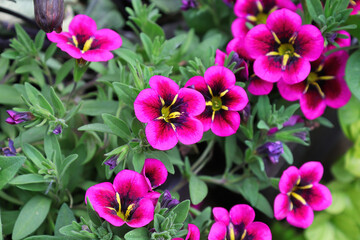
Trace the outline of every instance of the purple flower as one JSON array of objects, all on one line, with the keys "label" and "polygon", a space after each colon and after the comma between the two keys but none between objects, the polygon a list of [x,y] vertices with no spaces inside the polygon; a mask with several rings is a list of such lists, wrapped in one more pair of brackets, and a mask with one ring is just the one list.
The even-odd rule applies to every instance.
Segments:
[{"label": "purple flower", "polygon": [[[290,117],[282,126],[284,127],[288,127],[293,126],[298,123],[303,123],[304,121],[302,117],[298,115],[294,115]],[[270,135],[271,135],[279,131],[280,130],[276,127],[274,127],[269,130],[267,134]]]},{"label": "purple flower", "polygon": [[[347,47],[351,46],[351,38],[350,34],[347,31],[341,30],[332,34],[328,39],[329,42],[336,42],[339,46],[340,47]],[[325,52],[329,50],[334,49],[337,47],[331,44],[328,44],[327,48],[324,50]],[[349,38],[340,38],[339,39],[338,34],[341,34],[346,36]]]},{"label": "purple flower", "polygon": [[182,3],[181,10],[186,11],[192,8],[196,8],[198,4],[196,0],[182,0]]},{"label": "purple flower", "polygon": [[231,207],[230,213],[225,209],[221,207],[217,207],[213,208],[213,214],[215,219],[215,223],[211,227],[208,238],[210,240],[232,240],[236,239],[245,240],[271,240],[272,238],[271,232],[268,226],[261,222],[253,222],[255,218],[255,213],[253,209],[249,205],[243,204],[239,204]]},{"label": "purple flower", "polygon": [[327,187],[319,183],[323,174],[323,165],[319,162],[308,162],[298,169],[293,166],[284,171],[280,179],[279,185],[280,193],[275,199],[274,204],[274,214],[276,219],[279,220],[286,218],[291,225],[301,228],[307,228],[312,224],[314,216],[313,210],[320,211],[326,209],[331,205],[332,201],[331,193]]},{"label": "purple flower", "polygon": [[205,71],[204,77],[200,76],[192,77],[185,85],[185,87],[190,87],[192,86],[203,95],[206,101],[206,108],[197,118],[201,121],[204,127],[204,131],[211,129],[214,134],[224,137],[235,134],[240,125],[240,116],[238,112],[245,108],[248,102],[248,98],[244,89],[235,85],[235,76],[232,71],[225,67],[221,66],[212,66]]},{"label": "purple flower", "polygon": [[62,133],[62,127],[59,123],[59,125],[57,125],[53,131],[53,133],[57,135]]},{"label": "purple flower", "polygon": [[172,80],[166,77],[160,76],[154,76],[150,78],[149,83],[151,88],[142,90],[137,97],[134,103],[135,116],[142,122],[147,123],[145,131],[148,142],[153,147],[160,150],[168,150],[174,147],[179,141],[185,144],[193,144],[201,140],[203,133],[203,128],[202,123],[194,117],[198,115],[205,109],[205,101],[203,96],[198,92],[192,89],[186,88],[179,89],[179,86]]},{"label": "purple flower", "polygon": [[167,190],[165,190],[163,196],[162,200],[160,204],[161,208],[166,208],[170,209],[172,208],[180,203],[178,199],[172,198],[172,197],[169,191]]},{"label": "purple flower", "polygon": [[85,15],[77,15],[72,20],[69,27],[69,32],[56,33],[54,32],[47,34],[48,39],[53,42],[57,43],[57,47],[66,52],[72,57],[76,59],[83,59],[87,61],[97,62],[98,61],[107,61],[113,58],[113,54],[109,51],[119,48],[122,44],[122,40],[118,33],[109,29],[105,29],[97,30],[96,22],[91,18]]},{"label": "purple flower", "polygon": [[283,146],[282,142],[278,141],[274,142],[268,142],[257,148],[257,153],[263,155],[264,155],[274,164],[279,162],[279,158],[282,153],[283,155],[284,149],[283,151]]},{"label": "purple flower", "polygon": [[10,138],[9,141],[8,145],[9,147],[2,148],[3,153],[4,155],[9,157],[10,156],[16,156],[16,149],[14,147],[14,143]]},{"label": "purple flower", "polygon": [[114,169],[117,165],[117,160],[119,156],[120,155],[114,155],[112,156],[107,160],[103,163],[106,165],[108,165],[110,170]]},{"label": "purple flower", "polygon": [[151,191],[161,185],[166,181],[168,174],[167,170],[165,166],[160,160],[156,159],[146,159],[142,170],[141,173],[145,178],[147,182],[149,187],[149,191]]},{"label": "purple flower", "polygon": [[265,24],[258,25],[251,29],[246,36],[245,40],[245,44],[251,57],[255,59],[254,66],[254,71],[257,76],[266,81],[271,82],[277,82],[281,79],[288,84],[294,84],[303,81],[307,77],[310,72],[310,61],[314,61],[319,58],[324,48],[324,40],[319,29],[312,25],[302,25],[301,17],[297,14],[287,9],[281,9],[270,14]]},{"label": "purple flower", "polygon": [[152,221],[154,217],[154,206],[152,202],[149,198],[145,197],[148,192],[148,186],[144,177],[140,174],[134,171],[128,170],[121,170],[116,176],[113,184],[106,182],[94,185],[86,191],[85,201],[89,200],[93,207],[100,217],[104,219],[114,226],[122,226],[125,222],[129,227],[138,228],[146,225]]},{"label": "purple flower", "polygon": [[[186,240],[200,240],[200,231],[198,227],[196,225],[192,224],[188,224],[188,231],[187,235],[185,239]],[[175,239],[171,239],[174,240],[184,240],[183,238],[173,238]]]},{"label": "purple flower", "polygon": [[322,115],[324,112],[327,106],[334,108],[339,108],[345,105],[351,99],[351,93],[344,79],[346,63],[349,55],[344,51],[339,51],[334,53],[333,53],[326,57],[322,55],[317,61],[311,63],[311,71],[305,81],[295,84],[288,84],[283,81],[278,82],[278,88],[281,95],[286,100],[291,101],[300,100],[300,107],[306,118],[312,120]]},{"label": "purple flower", "polygon": [[32,114],[31,112],[18,112],[11,110],[7,110],[7,114],[8,113],[10,117],[7,118],[6,121],[8,124],[12,124],[13,125],[18,124],[24,122],[33,120],[35,118]]},{"label": "purple flower", "polygon": [[[235,70],[241,68],[241,67],[244,69],[242,69],[235,74],[237,80],[240,81],[247,81],[248,77],[248,68],[247,63],[242,57],[241,58],[237,52],[234,52],[227,67],[229,67],[231,64],[236,63],[235,67],[234,68]],[[224,66],[225,60],[226,57],[230,55],[228,54],[227,54],[218,49],[216,51],[215,61],[215,65]]]}]

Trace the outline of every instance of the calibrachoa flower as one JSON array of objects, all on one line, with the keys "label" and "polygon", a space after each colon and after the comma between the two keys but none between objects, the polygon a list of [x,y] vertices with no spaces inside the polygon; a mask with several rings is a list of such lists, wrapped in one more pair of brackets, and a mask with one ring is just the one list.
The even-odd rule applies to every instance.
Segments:
[{"label": "calibrachoa flower", "polygon": [[146,159],[142,170],[141,173],[145,178],[148,184],[149,190],[150,191],[151,191],[161,185],[166,181],[168,174],[167,170],[165,166],[160,160],[156,159]]},{"label": "calibrachoa flower", "polygon": [[[186,240],[200,240],[200,232],[197,226],[193,224],[188,224],[188,233],[185,239]],[[185,240],[182,238],[173,238],[175,239],[171,239],[174,240]]]},{"label": "calibrachoa flower", "polygon": [[57,135],[62,133],[62,126],[61,125],[57,125],[53,131],[53,133]]},{"label": "calibrachoa flower", "polygon": [[352,8],[354,10],[351,13],[351,15],[355,15],[359,13],[360,9],[360,1],[358,0],[350,0],[350,2],[348,8]]},{"label": "calibrachoa flower", "polygon": [[244,204],[239,204],[234,206],[230,209],[230,213],[225,209],[221,207],[217,207],[213,208],[213,214],[215,219],[215,223],[211,227],[208,238],[210,240],[264,240],[271,240],[272,238],[271,232],[268,226],[261,222],[253,222],[255,218],[255,213],[253,209],[248,205]]},{"label": "calibrachoa flower", "polygon": [[186,11],[192,8],[196,8],[198,4],[196,0],[182,0],[182,3],[181,10]]},{"label": "calibrachoa flower", "polygon": [[113,58],[113,54],[109,51],[119,48],[122,44],[122,40],[118,33],[109,29],[105,29],[97,30],[96,22],[91,18],[85,15],[78,15],[74,17],[69,26],[69,32],[55,33],[56,32],[48,33],[47,36],[50,41],[57,43],[57,47],[66,52],[72,57],[76,59],[82,59],[95,62],[100,61],[107,61]]},{"label": "calibrachoa flower", "polygon": [[17,112],[12,110],[8,110],[5,112],[7,112],[9,116],[6,120],[7,123],[12,125],[19,124],[23,122],[34,120],[35,117],[33,116],[31,112]]},{"label": "calibrachoa flower", "polygon": [[339,51],[329,55],[328,57],[322,56],[316,61],[311,63],[311,72],[305,81],[291,85],[281,81],[278,84],[278,88],[281,95],[286,100],[291,101],[300,100],[300,107],[306,118],[310,119],[314,119],[320,116],[324,113],[326,106],[334,108],[339,108],[345,105],[351,99],[351,93],[344,79],[345,70],[345,66],[349,55],[344,51]]},{"label": "calibrachoa flower", "polygon": [[[351,45],[351,37],[349,33],[343,30],[341,30],[334,33],[330,39],[328,37],[328,41],[330,42],[334,42],[338,44],[340,48],[341,47],[347,47]],[[329,44],[325,50],[325,52],[332,49],[336,48],[336,46],[335,46],[330,43]],[[342,38],[338,37],[339,35],[340,34],[347,36],[349,38]]]},{"label": "calibrachoa flower", "polygon": [[14,143],[10,138],[9,141],[8,145],[9,147],[2,148],[2,151],[5,156],[16,156],[16,150],[14,146]]},{"label": "calibrachoa flower", "polygon": [[211,129],[213,133],[219,136],[228,136],[234,134],[240,126],[240,116],[238,111],[244,109],[248,102],[248,98],[244,89],[235,85],[235,76],[232,71],[222,66],[212,66],[205,71],[204,77],[200,76],[196,76],[190,79],[185,85],[185,87],[193,87],[205,97],[206,107],[202,114],[196,117],[203,123],[204,131]]},{"label": "calibrachoa flower", "polygon": [[106,182],[94,185],[86,191],[85,201],[89,200],[96,212],[103,218],[111,224],[115,226],[122,226],[125,222],[128,226],[136,228],[144,226],[152,221],[154,216],[154,206],[152,202],[149,198],[144,197],[148,192],[148,186],[144,177],[140,174],[134,171],[128,170],[121,170],[116,176],[113,184]]},{"label": "calibrachoa flower", "polygon": [[284,171],[280,179],[279,188],[281,193],[275,198],[274,205],[274,215],[277,220],[281,220],[286,217],[287,221],[292,225],[301,228],[307,228],[312,224],[314,216],[313,210],[318,211],[324,210],[331,205],[332,201],[331,193],[327,187],[319,183],[323,174],[323,165],[319,162],[308,162],[298,169],[293,166]]},{"label": "calibrachoa flower", "polygon": [[[240,57],[238,53],[234,52],[231,58],[227,67],[229,67],[231,64],[236,63],[234,70],[241,68],[243,68],[235,74],[237,80],[241,81],[245,81],[248,80],[248,67],[246,61],[242,58]],[[216,51],[215,61],[215,65],[224,66],[225,60],[225,58],[229,56],[229,55],[225,53],[218,49]]]},{"label": "calibrachoa flower", "polygon": [[266,81],[273,82],[277,82],[282,78],[285,82],[292,84],[300,82],[306,78],[310,72],[310,61],[316,60],[322,53],[324,46],[324,40],[319,29],[311,25],[302,25],[301,17],[297,14],[287,9],[282,9],[276,11],[269,15],[266,24],[257,25],[249,31],[245,39],[245,44],[251,57],[255,59],[254,66],[254,71],[257,76]]},{"label": "calibrachoa flower", "polygon": [[276,10],[284,8],[294,11],[296,10],[295,4],[290,0],[238,0],[234,7],[234,12],[238,17],[233,23],[231,28],[234,38],[242,38],[246,35],[249,30],[247,24],[255,26],[259,24],[265,24],[267,19],[269,15]]},{"label": "calibrachoa flower", "polygon": [[178,199],[172,198],[172,197],[169,191],[167,190],[165,190],[163,196],[162,200],[160,204],[161,208],[166,208],[170,209],[172,208],[180,203]]},{"label": "calibrachoa flower", "polygon": [[283,146],[282,142],[278,141],[274,141],[276,142],[267,142],[259,147],[258,149],[257,147],[257,153],[261,155],[265,155],[270,161],[270,162],[274,164],[279,162],[280,155],[284,153]]},{"label": "calibrachoa flower", "polygon": [[119,157],[119,155],[114,155],[112,156],[107,160],[103,163],[106,165],[108,165],[110,170],[114,169],[117,165],[117,161]]},{"label": "calibrachoa flower", "polygon": [[166,77],[160,76],[154,76],[150,78],[149,83],[151,88],[142,90],[137,97],[134,103],[135,116],[142,122],[147,123],[145,131],[148,142],[153,147],[160,150],[168,150],[174,147],[178,141],[184,144],[193,144],[201,140],[203,133],[203,127],[200,121],[194,117],[203,112],[205,105],[204,97],[198,92],[192,89],[184,88],[179,90],[179,86],[172,80]]}]

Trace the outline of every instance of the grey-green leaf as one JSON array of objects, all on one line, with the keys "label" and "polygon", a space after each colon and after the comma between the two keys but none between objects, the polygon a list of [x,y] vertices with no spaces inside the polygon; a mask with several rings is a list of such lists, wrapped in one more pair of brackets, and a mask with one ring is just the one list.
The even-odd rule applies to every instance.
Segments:
[{"label": "grey-green leaf", "polygon": [[0,190],[13,178],[20,168],[24,163],[26,158],[21,156],[22,157],[18,157],[16,156],[12,157],[0,156]]},{"label": "grey-green leaf", "polygon": [[66,203],[63,203],[60,209],[56,220],[55,227],[55,231],[54,235],[57,236],[62,236],[62,234],[60,234],[59,229],[64,226],[69,225],[73,222],[71,221],[76,221],[76,220],[72,211],[68,206]]}]

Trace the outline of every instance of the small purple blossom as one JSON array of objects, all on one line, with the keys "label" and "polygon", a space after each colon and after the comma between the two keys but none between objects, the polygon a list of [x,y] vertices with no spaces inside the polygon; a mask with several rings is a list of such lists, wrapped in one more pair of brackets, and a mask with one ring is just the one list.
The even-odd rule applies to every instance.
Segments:
[{"label": "small purple blossom", "polygon": [[53,133],[57,135],[62,133],[62,126],[61,125],[57,125],[53,131]]},{"label": "small purple blossom", "polygon": [[9,141],[8,145],[9,147],[2,148],[3,153],[4,155],[9,157],[10,156],[16,156],[16,149],[14,147],[14,143],[10,138]]},{"label": "small purple blossom", "polygon": [[191,8],[195,8],[199,5],[198,4],[196,0],[182,0],[182,3],[181,10],[186,11],[190,9]]},{"label": "small purple blossom", "polygon": [[117,165],[117,160],[119,156],[117,155],[113,155],[115,156],[112,156],[107,160],[104,162],[104,164],[109,166],[110,170],[114,169]]},{"label": "small purple blossom", "polygon": [[7,110],[7,114],[8,113],[10,117],[7,118],[6,121],[9,124],[16,125],[14,124],[19,124],[23,122],[30,121],[34,119],[34,117],[31,112],[18,112],[11,110]]},{"label": "small purple blossom", "polygon": [[180,203],[179,200],[172,198],[172,197],[169,191],[167,190],[165,190],[163,196],[162,200],[160,204],[161,208],[166,208],[170,209],[174,207]]},{"label": "small purple blossom", "polygon": [[274,142],[268,142],[264,144],[257,149],[257,152],[262,155],[264,155],[274,164],[279,162],[279,158],[282,153],[283,155],[284,149],[283,151],[283,146],[282,142],[278,141]]}]

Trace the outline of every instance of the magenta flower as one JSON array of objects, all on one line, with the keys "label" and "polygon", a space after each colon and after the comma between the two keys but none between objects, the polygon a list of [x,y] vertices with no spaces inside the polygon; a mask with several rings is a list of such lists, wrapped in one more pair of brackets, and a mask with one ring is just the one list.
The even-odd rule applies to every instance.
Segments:
[{"label": "magenta flower", "polygon": [[[248,71],[246,71],[247,76],[250,75],[249,79],[248,77],[249,83],[247,89],[251,94],[256,95],[266,95],[270,93],[273,88],[273,83],[266,81],[263,80],[253,73],[253,64],[254,60],[250,57],[243,43],[244,41],[243,39],[239,38],[235,38],[228,43],[226,50],[228,54],[232,51],[238,53],[239,57],[240,57],[246,60],[248,68],[247,67]],[[240,73],[244,72],[243,69]],[[245,72],[244,74],[241,76],[245,76]]]},{"label": "magenta flower", "polygon": [[137,97],[134,104],[135,115],[141,122],[148,123],[145,130],[146,136],[149,143],[152,147],[161,150],[168,150],[174,147],[179,141],[185,144],[193,144],[201,140],[203,133],[203,127],[200,121],[194,117],[203,112],[205,105],[205,101],[203,96],[193,89],[183,88],[179,90],[179,86],[172,80],[166,77],[160,76],[154,76],[150,78],[149,83],[151,88],[142,90]]},{"label": "magenta flower", "polygon": [[232,240],[236,239],[245,240],[271,240],[272,238],[271,232],[268,226],[261,222],[253,222],[255,218],[255,213],[253,209],[248,205],[244,204],[239,204],[231,207],[230,213],[225,209],[221,207],[217,207],[213,208],[213,214],[215,219],[215,223],[211,227],[208,238],[210,240]]},{"label": "magenta flower", "polygon": [[265,24],[267,19],[270,14],[276,10],[284,8],[294,11],[296,10],[295,4],[290,0],[238,0],[234,7],[234,12],[238,17],[233,23],[231,28],[234,38],[244,38],[249,30],[248,25],[252,25],[255,26],[259,24]]},{"label": "magenta flower", "polygon": [[119,48],[122,44],[122,40],[118,33],[109,29],[105,29],[97,30],[96,22],[91,18],[85,15],[78,15],[74,17],[69,26],[69,32],[54,33],[56,32],[47,33],[48,39],[53,42],[57,43],[57,47],[66,52],[72,57],[76,59],[82,59],[95,62],[100,61],[107,61],[113,58],[113,54],[109,51]]},{"label": "magenta flower", "polygon": [[320,116],[324,113],[326,106],[334,108],[339,108],[345,105],[351,99],[351,93],[344,79],[345,69],[346,63],[349,55],[344,51],[338,51],[326,57],[322,56],[316,61],[311,64],[311,72],[305,81],[296,84],[290,85],[282,81],[278,82],[278,88],[281,95],[286,100],[291,101],[300,100],[300,106],[302,111],[307,119],[314,119]]},{"label": "magenta flower", "polygon": [[154,206],[151,200],[145,197],[144,197],[148,192],[148,186],[144,177],[140,174],[134,171],[128,170],[121,170],[116,176],[113,184],[106,182],[94,185],[86,191],[85,201],[89,200],[93,207],[100,217],[104,219],[114,226],[122,226],[125,222],[128,226],[136,228],[144,226],[151,222],[154,216]]},{"label": "magenta flower", "polygon": [[245,108],[248,102],[248,98],[244,89],[235,85],[235,76],[232,71],[222,66],[212,66],[205,71],[204,77],[200,76],[196,76],[190,79],[185,85],[185,87],[193,87],[204,96],[206,103],[206,108],[197,118],[201,121],[204,127],[204,131],[211,129],[213,133],[219,136],[228,136],[234,134],[240,126],[240,116],[238,112]]},{"label": "magenta flower", "polygon": [[[188,224],[188,233],[185,239],[186,240],[200,240],[200,233],[199,229],[196,225],[192,224]],[[174,240],[185,240],[182,238],[173,238],[175,239],[171,239]]]},{"label": "magenta flower", "polygon": [[267,23],[256,26],[249,31],[245,39],[245,44],[251,57],[255,59],[254,66],[254,71],[257,76],[266,81],[273,82],[277,82],[282,78],[286,83],[291,84],[297,83],[302,81],[307,77],[310,72],[310,61],[316,60],[322,53],[324,46],[324,40],[319,29],[311,25],[301,25],[301,18],[298,14],[286,9],[276,11],[268,16]]},{"label": "magenta flower", "polygon": [[9,116],[5,121],[9,124],[10,124],[14,125],[19,124],[23,122],[34,120],[35,118],[31,112],[17,112],[12,110],[8,110],[5,112],[7,112]]},{"label": "magenta flower", "polygon": [[331,193],[327,187],[319,183],[323,174],[323,165],[319,162],[308,162],[298,169],[293,166],[284,171],[280,179],[279,188],[281,193],[275,198],[274,205],[274,215],[277,220],[281,220],[286,217],[287,221],[292,225],[301,228],[307,228],[312,224],[314,216],[313,210],[318,211],[324,210],[331,205],[332,201]]},{"label": "magenta flower", "polygon": [[[333,34],[332,38],[327,40],[332,42],[336,42],[339,46],[340,47],[346,47],[351,46],[351,38],[350,34],[347,31],[341,30]],[[332,49],[336,48],[337,47],[333,45],[329,43],[329,44],[325,50],[324,50],[325,52]],[[340,38],[339,39],[338,34],[341,34],[346,36],[349,38]]]},{"label": "magenta flower", "polygon": [[141,173],[145,178],[147,182],[149,188],[149,192],[161,185],[166,181],[168,174],[167,170],[165,166],[160,160],[156,159],[146,159],[142,170]]},{"label": "magenta flower", "polygon": [[358,0],[350,0],[350,2],[348,8],[352,8],[354,10],[351,13],[351,15],[355,15],[359,13],[360,9],[360,1]]},{"label": "magenta flower", "polygon": [[[247,81],[248,79],[248,73],[249,75],[247,63],[243,58],[241,58],[237,52],[234,52],[227,67],[229,67],[231,64],[236,63],[234,70],[241,68],[244,68],[240,70],[234,75],[236,76],[236,80],[241,81]],[[227,54],[218,49],[216,51],[215,61],[215,65],[224,66],[225,60],[225,58],[229,56],[229,54]]]}]

